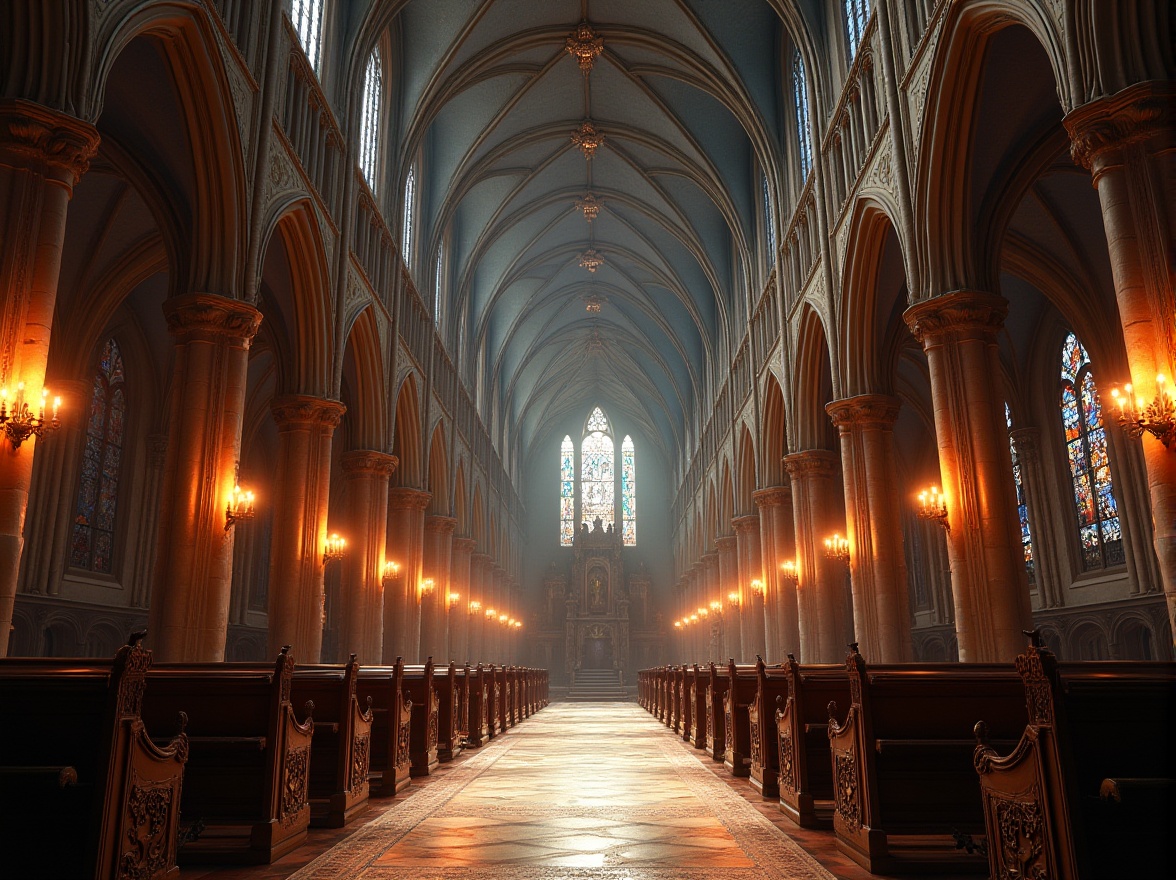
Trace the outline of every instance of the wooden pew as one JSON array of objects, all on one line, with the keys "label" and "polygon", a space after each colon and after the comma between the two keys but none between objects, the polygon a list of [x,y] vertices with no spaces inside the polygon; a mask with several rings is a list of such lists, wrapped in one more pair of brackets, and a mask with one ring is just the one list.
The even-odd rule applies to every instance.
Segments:
[{"label": "wooden pew", "polygon": [[682,711],[682,687],[684,679],[683,667],[675,665],[668,668],[669,684],[669,698],[666,725],[676,733],[681,733]]},{"label": "wooden pew", "polygon": [[648,711],[648,700],[647,696],[648,680],[648,674],[647,670],[638,670],[637,675],[637,701],[639,706]]},{"label": "wooden pew", "polygon": [[138,645],[144,634],[136,632],[111,660],[77,660],[50,658],[0,658],[0,703],[7,713],[0,726],[0,790],[5,818],[0,824],[0,844],[6,876],[98,880],[133,877],[155,880],[174,880],[180,872],[176,864],[180,798],[188,743],[181,720],[173,715],[163,729],[181,731],[162,748],[153,744],[140,712],[152,653]]},{"label": "wooden pew", "polygon": [[681,701],[681,724],[679,732],[685,742],[690,742],[695,713],[693,700],[696,689],[695,685],[698,672],[697,666],[688,665],[683,667],[683,675]]},{"label": "wooden pew", "polygon": [[452,661],[445,670],[434,670],[433,681],[438,707],[437,757],[439,762],[449,762],[459,755],[464,744],[464,736],[461,731],[461,717],[464,704],[468,709],[468,690],[465,695],[467,702],[463,703],[461,691],[465,688],[465,669],[459,670]]},{"label": "wooden pew", "polygon": [[313,721],[300,722],[291,703],[294,659],[287,645],[273,664],[209,662],[205,663],[156,663],[148,672],[142,718],[150,729],[163,731],[181,710],[188,714],[190,753],[182,791],[181,812],[185,823],[201,823],[204,827],[197,838],[186,843],[179,854],[182,863],[269,864],[304,843],[310,818],[309,783]]},{"label": "wooden pew", "polygon": [[835,705],[830,706],[829,734],[834,776],[834,829],[840,850],[872,872],[985,872],[988,864],[979,854],[956,847],[960,835],[983,836],[984,822],[978,781],[971,761],[975,742],[970,734],[976,719],[985,718],[996,738],[1011,747],[1025,726],[1026,716],[1021,680],[1010,664],[938,663],[867,666],[854,645],[847,661],[851,704],[844,723],[837,723]]},{"label": "wooden pew", "polygon": [[371,741],[372,745],[369,757],[369,790],[371,796],[393,796],[409,786],[411,765],[410,750],[412,711],[413,703],[404,691],[402,659],[398,657],[394,666],[360,666],[357,684],[357,698],[366,706],[369,702],[372,716]]},{"label": "wooden pew", "polygon": [[1108,661],[1060,664],[1035,635],[1016,665],[1023,683],[1029,722],[1014,749],[1003,755],[988,741],[994,729],[985,715],[977,725],[974,759],[982,796],[991,877],[1077,877],[1093,880],[1171,876],[1176,866],[1176,847],[1173,822],[1176,807],[1176,663]]},{"label": "wooden pew", "polygon": [[705,750],[707,738],[707,686],[709,682],[709,669],[704,671],[696,664],[692,664],[693,679],[690,683],[690,690],[688,697],[691,707],[689,741],[696,749]]},{"label": "wooden pew", "polygon": [[505,675],[502,667],[491,664],[488,670],[489,678],[488,694],[489,698],[488,709],[488,723],[489,735],[491,739],[505,732],[502,715],[502,692],[504,685]]},{"label": "wooden pew", "polygon": [[729,683],[729,669],[725,667],[717,667],[715,663],[710,662],[706,691],[706,752],[717,762],[724,762],[726,748],[724,710],[724,702]]},{"label": "wooden pew", "polygon": [[402,687],[412,703],[410,731],[410,776],[417,777],[430,775],[439,765],[438,750],[439,726],[439,700],[435,688],[433,659],[429,657],[424,665],[404,665]]},{"label": "wooden pew", "polygon": [[468,730],[466,738],[467,747],[476,748],[485,744],[490,739],[490,698],[492,691],[492,671],[484,668],[480,662],[473,670],[467,667],[468,691]]},{"label": "wooden pew", "polygon": [[500,665],[498,676],[496,680],[500,685],[496,693],[498,704],[498,713],[500,725],[500,732],[505,733],[514,723],[511,709],[512,701],[512,676],[510,667]]},{"label": "wooden pew", "polygon": [[779,801],[779,809],[800,827],[830,829],[833,823],[834,797],[832,769],[833,762],[828,731],[828,704],[848,705],[850,696],[848,675],[845,664],[798,664],[791,653],[783,669],[787,685],[787,695],[775,712]]},{"label": "wooden pew", "polygon": [[723,764],[734,777],[747,777],[750,772],[750,730],[748,708],[754,699],[757,680],[755,666],[735,664],[733,659],[728,664],[728,689],[723,701],[724,739]]},{"label": "wooden pew", "polygon": [[508,702],[510,713],[510,722],[511,726],[517,725],[521,720],[521,677],[520,668],[512,665],[509,669],[510,691],[510,698]]},{"label": "wooden pew", "polygon": [[756,670],[756,692],[748,708],[750,757],[749,773],[751,785],[765,798],[777,798],[779,794],[779,744],[775,714],[779,705],[786,700],[788,692],[788,679],[786,670],[781,666],[767,667],[761,658],[757,657]]},{"label": "wooden pew", "polygon": [[362,708],[357,696],[359,665],[356,655],[352,654],[347,664],[298,665],[295,670],[291,694],[292,704],[313,706],[314,732],[311,753],[309,787],[312,827],[342,827],[351,821],[368,803],[373,716],[370,710],[371,698],[364,699],[366,708]]}]

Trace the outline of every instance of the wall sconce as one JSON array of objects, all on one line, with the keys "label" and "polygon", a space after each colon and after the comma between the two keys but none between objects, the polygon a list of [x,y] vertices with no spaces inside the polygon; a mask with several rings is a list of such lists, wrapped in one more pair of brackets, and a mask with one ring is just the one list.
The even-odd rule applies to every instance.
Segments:
[{"label": "wall sconce", "polygon": [[780,577],[785,580],[797,585],[799,579],[799,572],[794,560],[788,560],[780,565]]},{"label": "wall sconce", "polygon": [[336,533],[332,533],[326,540],[324,548],[323,561],[324,566],[331,561],[340,560],[345,556],[346,540]]},{"label": "wall sconce", "polygon": [[740,606],[740,597],[738,591],[730,591],[727,596],[728,602],[732,607],[737,608]]},{"label": "wall sconce", "polygon": [[676,620],[673,625],[677,629],[681,629],[683,625],[682,621],[680,620]]},{"label": "wall sconce", "polygon": [[750,587],[753,593],[763,595],[765,590],[763,581],[760,579],[753,579],[750,584]]},{"label": "wall sconce", "polygon": [[469,613],[475,615],[480,612],[482,607],[480,602],[475,600],[471,600],[468,605],[468,609]]},{"label": "wall sconce", "polygon": [[918,494],[919,505],[916,513],[919,518],[936,522],[943,527],[946,531],[950,531],[950,525],[948,521],[948,512],[945,497],[936,486],[932,486]]},{"label": "wall sconce", "polygon": [[456,604],[460,599],[460,594],[455,592],[449,592],[447,597],[449,605],[452,606]]},{"label": "wall sconce", "polygon": [[690,615],[689,620],[692,623],[696,623],[699,619],[697,614],[692,614],[694,615]]},{"label": "wall sconce", "polygon": [[20,382],[17,386],[16,396],[10,409],[8,405],[8,387],[0,388],[0,422],[4,427],[5,433],[14,448],[19,448],[30,435],[40,437],[59,428],[60,424],[58,414],[61,401],[60,397],[53,397],[51,421],[45,422],[45,408],[49,393],[48,389],[43,388],[40,397],[40,405],[37,415],[33,414],[25,397],[24,383]]},{"label": "wall sconce", "polygon": [[497,617],[495,610],[492,608],[490,608],[485,611],[485,617],[488,619],[493,619]]},{"label": "wall sconce", "polygon": [[433,578],[425,578],[420,583],[418,589],[419,595],[422,596],[432,593],[435,587],[435,582]]},{"label": "wall sconce", "polygon": [[1170,450],[1176,442],[1176,402],[1167,387],[1166,377],[1159,373],[1156,377],[1156,393],[1152,402],[1145,405],[1143,397],[1135,395],[1131,383],[1126,384],[1121,392],[1117,386],[1111,389],[1111,396],[1118,409],[1118,422],[1126,434],[1133,439],[1140,438],[1145,431],[1153,435]]},{"label": "wall sconce", "polygon": [[382,580],[385,586],[399,577],[400,567],[399,563],[393,561],[389,561],[384,564],[382,575]]},{"label": "wall sconce", "polygon": [[514,618],[510,618],[507,622],[507,626],[512,628],[516,625],[516,621]]},{"label": "wall sconce", "polygon": [[255,494],[251,491],[243,490],[239,484],[234,486],[227,505],[225,530],[226,532],[238,522],[253,518],[255,513]]},{"label": "wall sconce", "polygon": [[848,563],[850,560],[850,551],[848,539],[840,535],[840,533],[835,533],[824,540],[826,558],[838,560],[843,563]]},{"label": "wall sconce", "polygon": [[707,617],[709,613],[707,607],[699,607],[697,610],[697,616],[701,618]]},{"label": "wall sconce", "polygon": [[722,604],[719,600],[715,600],[710,603],[710,609],[717,614],[722,614]]},{"label": "wall sconce", "polygon": [[508,621],[509,617],[506,613],[500,613],[497,619],[500,624],[504,624]]},{"label": "wall sconce", "polygon": [[515,620],[513,624],[514,628],[518,629],[523,627],[523,623],[520,621]]}]

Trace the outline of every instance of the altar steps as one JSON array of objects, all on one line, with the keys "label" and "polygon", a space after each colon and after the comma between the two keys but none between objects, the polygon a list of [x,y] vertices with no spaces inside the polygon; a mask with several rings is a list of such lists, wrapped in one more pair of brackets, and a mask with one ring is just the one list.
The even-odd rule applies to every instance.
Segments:
[{"label": "altar steps", "polygon": [[576,674],[574,685],[569,688],[566,700],[572,702],[608,702],[629,701],[633,698],[624,686],[618,684],[618,674],[612,670],[583,670]]}]

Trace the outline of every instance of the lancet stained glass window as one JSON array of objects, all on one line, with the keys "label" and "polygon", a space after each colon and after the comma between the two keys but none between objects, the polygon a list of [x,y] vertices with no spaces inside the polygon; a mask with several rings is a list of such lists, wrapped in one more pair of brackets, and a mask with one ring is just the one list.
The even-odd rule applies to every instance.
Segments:
[{"label": "lancet stained glass window", "polygon": [[630,436],[626,435],[622,443],[621,452],[621,480],[622,532],[624,546],[634,546],[636,542],[636,533],[635,454],[633,441]]},{"label": "lancet stained glass window", "polygon": [[382,76],[379,56],[377,51],[373,51],[369,57],[365,74],[361,112],[359,150],[359,163],[369,186],[375,191],[377,184],[377,167],[379,152],[379,121],[382,96]]},{"label": "lancet stained glass window", "polygon": [[436,257],[435,274],[434,300],[433,304],[435,325],[440,328],[441,320],[441,309],[443,286],[444,252],[443,244],[439,244]]},{"label": "lancet stained glass window", "polygon": [[850,60],[854,58],[860,45],[870,14],[870,0],[844,0],[846,23],[846,32]]},{"label": "lancet stained glass window", "polygon": [[[1010,434],[1009,443],[1012,463],[1022,544],[1026,570],[1030,584],[1035,583],[1035,570],[1034,557],[1022,471],[1015,445]],[[1009,431],[1013,430],[1013,425],[1010,406],[1006,402],[1005,407],[1006,424]]]},{"label": "lancet stained glass window", "polygon": [[82,470],[71,538],[70,563],[72,567],[107,574],[113,571],[113,541],[122,450],[126,419],[125,376],[123,360],[116,342],[110,338],[104,347],[93,382],[82,462]]},{"label": "lancet stained glass window", "polygon": [[575,495],[574,484],[575,480],[574,447],[570,436],[565,436],[562,442],[560,452],[560,508],[561,512],[560,521],[560,546],[572,546],[575,530]]},{"label": "lancet stained glass window", "polygon": [[796,116],[798,147],[799,152],[801,180],[807,179],[812,163],[812,143],[807,94],[807,81],[805,67],[802,57],[798,51],[793,55],[792,73],[794,92],[794,104]]},{"label": "lancet stained glass window", "polygon": [[290,0],[290,17],[307,57],[315,71],[318,71],[321,57],[322,27],[324,0]]},{"label": "lancet stained glass window", "polygon": [[588,418],[581,447],[581,519],[591,525],[599,517],[602,522],[602,527],[606,529],[613,524],[615,520],[614,445],[608,421],[600,407],[596,407]]},{"label": "lancet stained glass window", "polygon": [[766,175],[761,175],[761,184],[765,229],[767,245],[767,252],[769,270],[774,266],[776,251],[776,232],[769,185]]},{"label": "lancet stained glass window", "polygon": [[1072,332],[1067,337],[1062,348],[1060,408],[1076,509],[1078,531],[1084,570],[1090,570],[1120,565],[1125,562],[1122,534],[1109,466],[1106,433],[1101,414],[1101,406],[1087,351]]},{"label": "lancet stained glass window", "polygon": [[416,178],[415,167],[410,167],[405,184],[402,239],[402,257],[407,266],[412,266],[413,226]]}]

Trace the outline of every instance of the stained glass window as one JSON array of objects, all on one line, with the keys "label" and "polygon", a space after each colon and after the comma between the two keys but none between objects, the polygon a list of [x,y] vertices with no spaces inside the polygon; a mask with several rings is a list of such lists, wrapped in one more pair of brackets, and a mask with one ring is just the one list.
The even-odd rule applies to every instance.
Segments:
[{"label": "stained glass window", "polygon": [[439,244],[436,257],[434,295],[434,301],[433,303],[435,324],[440,328],[441,318],[441,309],[443,282],[443,275],[444,257],[443,244]]},{"label": "stained glass window", "polygon": [[416,176],[415,178],[415,167],[410,167],[405,184],[402,237],[402,256],[406,265],[411,266],[412,262],[413,227]]},{"label": "stained glass window", "polygon": [[[1035,583],[1035,572],[1034,557],[1022,471],[1015,445],[1010,435],[1009,442],[1015,486],[1018,513],[1025,566],[1030,584]],[[1005,407],[1006,424],[1009,431],[1013,430],[1013,425],[1010,406],[1006,402]]]},{"label": "stained glass window", "polygon": [[796,117],[798,145],[801,177],[802,181],[806,180],[812,165],[812,143],[807,93],[807,78],[802,55],[797,51],[793,55],[792,73],[794,92],[794,105]]},{"label": "stained glass window", "polygon": [[870,14],[870,0],[844,0],[846,23],[846,32],[850,59],[855,56],[860,45]]},{"label": "stained glass window", "polygon": [[607,529],[615,521],[614,498],[615,491],[614,476],[614,445],[608,420],[598,406],[592,412],[586,424],[586,432],[581,444],[581,517],[586,523],[593,524],[596,518],[601,519],[603,528]]},{"label": "stained glass window", "polygon": [[636,543],[635,474],[635,458],[634,445],[631,437],[626,435],[622,443],[621,464],[622,537],[624,545],[633,547]]},{"label": "stained glass window", "polygon": [[762,196],[769,268],[774,265],[776,252],[776,232],[769,187],[768,178],[764,174],[761,179]]},{"label": "stained glass window", "polygon": [[113,569],[113,542],[119,478],[126,417],[125,380],[123,360],[116,342],[110,338],[103,349],[93,382],[82,462],[82,469],[70,546],[70,566],[109,575]]},{"label": "stained glass window", "polygon": [[1106,434],[1101,415],[1101,406],[1087,351],[1072,332],[1065,340],[1062,351],[1060,409],[1073,488],[1078,531],[1084,570],[1090,570],[1120,565],[1125,562],[1122,534],[1109,466]]},{"label": "stained glass window", "polygon": [[324,0],[290,0],[290,17],[308,59],[314,69],[318,71],[321,57],[322,27]]},{"label": "stained glass window", "polygon": [[570,436],[565,436],[562,442],[560,452],[560,507],[561,511],[560,524],[560,546],[572,546],[575,530],[575,504],[574,483],[575,477],[574,454],[574,447]]},{"label": "stained glass window", "polygon": [[382,96],[382,77],[380,59],[377,51],[373,51],[369,58],[365,74],[361,112],[359,148],[359,164],[369,185],[375,191],[377,183],[377,168],[379,152],[379,121]]}]

